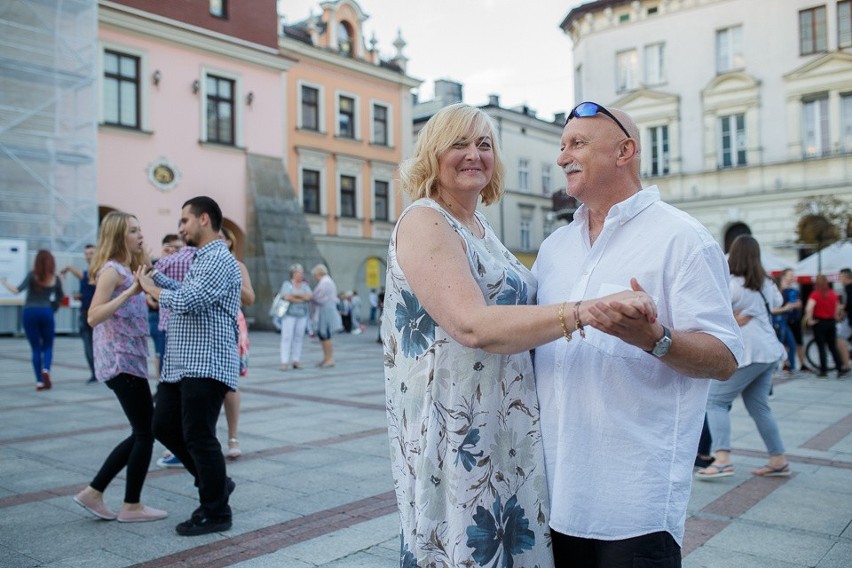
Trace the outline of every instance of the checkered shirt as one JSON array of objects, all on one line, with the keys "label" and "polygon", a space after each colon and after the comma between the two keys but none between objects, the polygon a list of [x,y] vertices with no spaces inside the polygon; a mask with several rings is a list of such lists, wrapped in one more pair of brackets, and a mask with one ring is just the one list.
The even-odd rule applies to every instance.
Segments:
[{"label": "checkered shirt", "polygon": [[[161,272],[166,276],[178,282],[182,282],[186,276],[195,257],[196,247],[190,246],[184,246],[176,253],[162,257],[155,264],[155,268]],[[169,310],[160,306],[158,324],[158,330],[164,331],[168,330]]]},{"label": "checkered shirt", "polygon": [[189,271],[181,284],[159,272],[154,277],[155,283],[163,289],[160,294],[160,305],[171,310],[167,332],[167,341],[161,380],[165,382],[178,382],[185,377],[213,378],[236,390],[238,382],[239,364],[237,345],[239,331],[237,320],[240,304],[241,274],[237,263],[224,241],[216,240],[197,250]]}]

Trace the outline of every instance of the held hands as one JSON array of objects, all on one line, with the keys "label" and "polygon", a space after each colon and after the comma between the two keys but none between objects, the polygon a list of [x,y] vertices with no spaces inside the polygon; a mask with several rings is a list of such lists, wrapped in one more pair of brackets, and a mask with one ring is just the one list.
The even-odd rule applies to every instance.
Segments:
[{"label": "held hands", "polygon": [[153,290],[156,289],[156,285],[151,277],[149,268],[144,265],[142,265],[137,268],[135,275],[135,285],[140,286],[140,291],[144,291],[149,294],[152,294]]},{"label": "held hands", "polygon": [[590,320],[585,323],[598,330],[616,337],[630,344],[646,350],[650,350],[663,334],[662,327],[657,321],[657,312],[656,305],[650,295],[646,293],[635,278],[631,278],[631,285],[632,291],[624,291],[601,298],[588,308]]}]

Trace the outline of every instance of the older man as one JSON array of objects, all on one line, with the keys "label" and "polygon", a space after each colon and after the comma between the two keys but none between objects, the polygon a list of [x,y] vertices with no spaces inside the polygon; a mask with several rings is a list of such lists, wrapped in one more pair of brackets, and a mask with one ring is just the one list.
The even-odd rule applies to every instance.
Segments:
[{"label": "older man", "polygon": [[573,341],[559,340],[535,350],[537,386],[541,408],[543,441],[552,506],[550,521],[557,566],[618,568],[633,566],[636,558],[657,560],[647,566],[666,567],[681,566],[681,548],[696,448],[702,427],[709,382],[700,378],[727,379],[735,370],[743,346],[731,308],[726,261],[719,246],[703,226],[686,214],[662,202],[657,187],[642,188],[640,181],[640,148],[638,128],[627,114],[587,101],[573,109],[564,128],[557,162],[566,174],[568,194],[582,203],[570,225],[558,229],[543,243],[533,270],[539,282],[538,303],[547,304],[570,299],[575,303],[623,289],[646,290],[657,302],[658,320],[634,319],[612,307],[591,308],[593,322],[574,318]]}]

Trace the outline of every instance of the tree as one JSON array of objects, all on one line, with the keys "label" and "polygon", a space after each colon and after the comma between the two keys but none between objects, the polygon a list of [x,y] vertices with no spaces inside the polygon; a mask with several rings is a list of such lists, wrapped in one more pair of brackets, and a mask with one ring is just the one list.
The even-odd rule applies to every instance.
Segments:
[{"label": "tree", "polygon": [[[800,201],[796,206],[795,210],[799,217],[796,231],[798,236],[797,242],[806,245],[812,245],[817,250],[821,250],[844,236],[852,236],[849,232],[852,224],[852,207],[849,203],[834,196],[811,196]],[[846,235],[841,235],[841,228],[845,229]]]}]

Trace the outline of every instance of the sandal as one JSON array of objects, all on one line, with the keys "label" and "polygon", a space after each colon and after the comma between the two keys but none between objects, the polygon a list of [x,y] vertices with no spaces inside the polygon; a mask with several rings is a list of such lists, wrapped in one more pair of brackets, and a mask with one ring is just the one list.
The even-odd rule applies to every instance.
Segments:
[{"label": "sandal", "polygon": [[695,473],[695,478],[700,479],[707,480],[716,478],[734,476],[734,468],[732,464],[718,465],[712,464],[707,467]]},{"label": "sandal", "polygon": [[767,464],[758,469],[751,472],[754,476],[771,477],[785,477],[790,476],[791,473],[789,463],[785,463],[783,466],[777,467],[773,467],[771,464]]},{"label": "sandal", "polygon": [[238,459],[241,455],[241,451],[239,447],[239,442],[237,438],[228,438],[228,444],[229,448],[226,457],[230,460],[234,460]]}]

